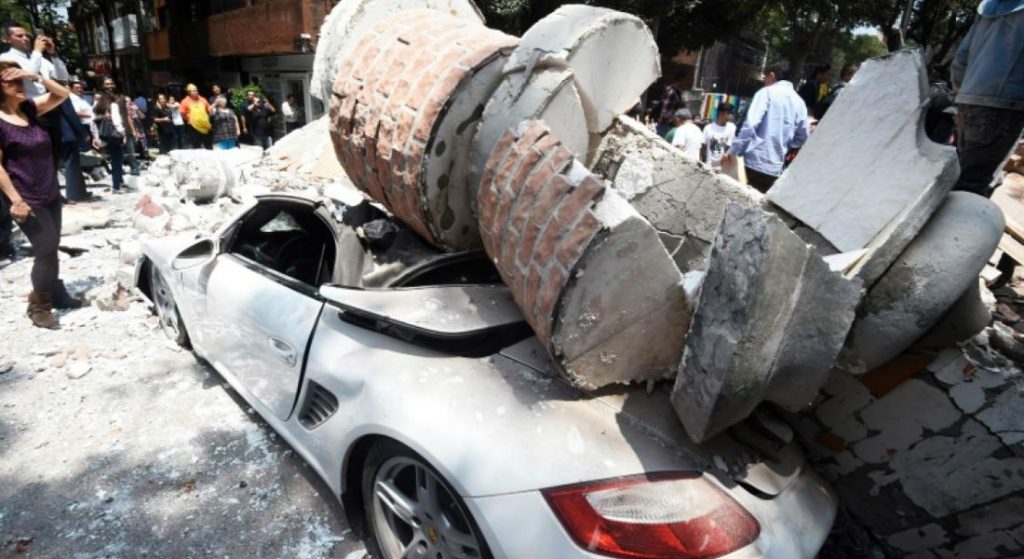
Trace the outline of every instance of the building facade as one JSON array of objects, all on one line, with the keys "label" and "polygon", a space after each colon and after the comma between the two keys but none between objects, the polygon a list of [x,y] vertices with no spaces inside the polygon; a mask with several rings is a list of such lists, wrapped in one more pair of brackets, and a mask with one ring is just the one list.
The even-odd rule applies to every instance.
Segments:
[{"label": "building facade", "polygon": [[[216,83],[223,89],[254,83],[259,84],[275,106],[279,106],[288,95],[295,95],[304,108],[303,114],[307,121],[324,113],[324,106],[309,93],[317,34],[324,19],[337,0],[134,0],[127,2],[111,1],[119,17],[129,17],[135,26],[134,45],[129,41],[130,54],[138,58],[125,61],[122,83],[136,77],[147,94],[166,92],[180,97],[186,84],[195,83],[206,96]],[[94,13],[72,13],[82,44],[97,45],[89,55],[101,69],[105,58],[110,56],[109,50],[102,47],[96,37],[103,26],[100,14]],[[120,63],[128,53],[114,52]]]}]

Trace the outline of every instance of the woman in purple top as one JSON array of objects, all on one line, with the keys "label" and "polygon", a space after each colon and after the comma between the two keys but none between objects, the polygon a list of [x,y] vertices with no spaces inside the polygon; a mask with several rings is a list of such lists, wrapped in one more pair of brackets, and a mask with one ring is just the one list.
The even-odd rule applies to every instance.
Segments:
[{"label": "woman in purple top", "polygon": [[68,90],[50,78],[41,80],[46,93],[32,99],[26,96],[24,83],[41,79],[35,73],[23,70],[14,62],[0,61],[0,191],[9,205],[11,215],[31,242],[35,254],[31,275],[33,290],[29,297],[28,316],[36,327],[59,328],[59,322],[52,312],[54,295],[59,285],[59,271],[58,250],[61,226],[61,202],[53,153],[49,133],[38,124],[38,117],[59,106],[68,96]]}]

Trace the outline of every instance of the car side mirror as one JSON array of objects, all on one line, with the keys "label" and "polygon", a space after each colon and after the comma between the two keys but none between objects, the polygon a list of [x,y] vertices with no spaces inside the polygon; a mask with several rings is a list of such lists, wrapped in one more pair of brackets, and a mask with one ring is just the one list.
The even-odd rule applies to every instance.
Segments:
[{"label": "car side mirror", "polygon": [[182,251],[172,260],[171,265],[172,270],[177,271],[181,271],[204,265],[212,261],[219,251],[219,240],[212,238],[205,238],[199,240]]}]

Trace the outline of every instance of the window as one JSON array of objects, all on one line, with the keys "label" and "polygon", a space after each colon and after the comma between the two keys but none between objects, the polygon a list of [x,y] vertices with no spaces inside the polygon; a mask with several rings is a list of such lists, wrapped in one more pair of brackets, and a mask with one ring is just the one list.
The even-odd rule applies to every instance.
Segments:
[{"label": "window", "polygon": [[316,213],[313,207],[305,204],[268,201],[262,202],[245,217],[230,244],[229,252],[245,258],[255,264],[275,271],[314,288],[331,281],[334,272],[335,254],[335,238],[329,227]]}]

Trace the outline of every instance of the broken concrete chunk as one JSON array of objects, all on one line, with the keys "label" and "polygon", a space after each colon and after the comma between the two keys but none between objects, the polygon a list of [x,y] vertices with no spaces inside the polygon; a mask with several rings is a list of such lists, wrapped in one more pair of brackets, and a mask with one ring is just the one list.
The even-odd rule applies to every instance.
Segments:
[{"label": "broken concrete chunk", "polygon": [[330,102],[332,89],[335,78],[364,36],[380,23],[386,22],[403,12],[421,9],[430,9],[479,24],[483,24],[483,17],[472,0],[342,0],[333,7],[321,26],[313,67],[311,94],[326,104]]},{"label": "broken concrete chunk", "polygon": [[673,404],[692,439],[701,442],[748,416],[764,400],[775,402],[792,411],[807,406],[825,381],[854,318],[854,309],[860,297],[860,284],[831,271],[815,250],[802,242],[780,219],[757,208],[745,208],[734,204],[728,206],[712,251],[708,269],[698,300],[672,396]]},{"label": "broken concrete chunk", "polygon": [[681,153],[640,123],[628,117],[619,117],[598,148],[593,169],[611,181],[614,190],[628,200],[633,207],[659,231],[663,242],[682,273],[705,270],[712,245],[728,204],[738,204],[745,207],[757,207],[763,198],[760,193],[685,157]]},{"label": "broken concrete chunk", "polygon": [[201,149],[175,150],[170,153],[170,172],[178,188],[179,196],[183,199],[193,200],[199,203],[209,202],[223,196],[228,196],[242,181],[241,176],[245,169],[262,159],[262,150],[258,149],[243,148],[234,150],[207,150]]},{"label": "broken concrete chunk", "polygon": [[480,184],[487,163],[500,139],[510,130],[526,119],[543,121],[549,130],[574,157],[586,158],[589,142],[586,117],[579,94],[574,84],[572,73],[567,70],[551,69],[538,71],[530,75],[524,87],[518,87],[509,76],[505,77],[486,106],[481,122],[472,144],[470,184],[475,187]]},{"label": "broken concrete chunk", "polygon": [[542,122],[525,123],[503,136],[487,164],[479,198],[481,232],[485,246],[524,314],[562,373],[580,388],[592,389],[611,384],[669,378],[678,362],[690,314],[681,276],[659,241],[657,231],[622,199],[578,162]]},{"label": "broken concrete chunk", "polygon": [[442,248],[459,250],[479,247],[479,234],[470,209],[475,190],[468,189],[465,176],[467,161],[464,154],[473,135],[481,108],[497,84],[500,67],[518,39],[464,20],[428,9],[401,13],[366,34],[350,58],[352,63],[338,73],[331,102],[331,134],[337,157],[354,185],[382,204],[425,239]]},{"label": "broken concrete chunk", "polygon": [[867,61],[829,111],[801,152],[768,194],[768,199],[822,235],[842,253],[868,248],[868,254],[851,270],[870,287],[875,282],[917,234],[947,195],[958,176],[957,158],[953,148],[932,143],[923,132],[927,93],[927,76],[920,52],[906,50]]},{"label": "broken concrete chunk", "polygon": [[660,75],[660,56],[654,37],[642,20],[632,15],[608,9],[576,4],[562,6],[532,26],[523,36],[520,43],[505,67],[505,73],[509,75],[513,91],[520,92],[528,85],[528,80],[534,71],[547,68],[566,68],[572,71],[574,82],[584,107],[590,132],[595,139],[611,126],[615,117],[626,112]]},{"label": "broken concrete chunk", "polygon": [[951,194],[920,233],[868,293],[861,306],[840,360],[840,367],[854,373],[865,373],[883,364],[902,352],[937,323],[977,279],[980,272],[998,244],[1004,227],[1002,212],[992,201],[973,194],[956,192]]}]

